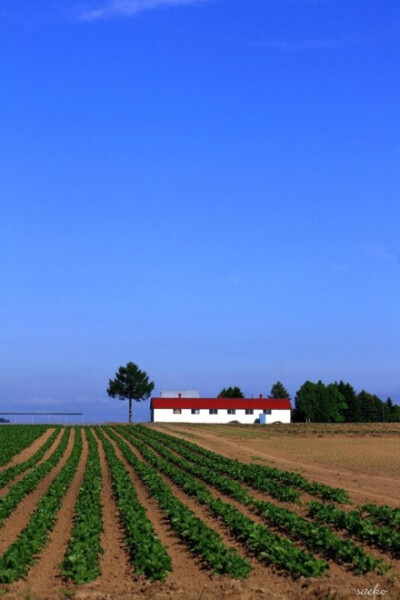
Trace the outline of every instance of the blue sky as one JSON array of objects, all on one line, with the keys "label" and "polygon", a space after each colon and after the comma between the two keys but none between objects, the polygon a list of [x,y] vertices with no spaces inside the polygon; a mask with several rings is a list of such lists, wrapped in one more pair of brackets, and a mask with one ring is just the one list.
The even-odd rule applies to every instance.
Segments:
[{"label": "blue sky", "polygon": [[[84,410],[86,419],[125,419],[127,404],[107,398],[105,388],[119,366],[131,360],[148,372],[158,394],[161,389],[199,389],[203,396],[216,396],[222,387],[239,384],[247,395],[267,393],[274,382],[280,378],[293,396],[304,380],[344,381],[400,403],[400,247],[399,236],[400,214],[400,3],[396,0],[155,0],[63,1],[0,0],[0,176],[1,304],[0,410]],[[135,410],[137,418],[148,419],[148,403]]]}]

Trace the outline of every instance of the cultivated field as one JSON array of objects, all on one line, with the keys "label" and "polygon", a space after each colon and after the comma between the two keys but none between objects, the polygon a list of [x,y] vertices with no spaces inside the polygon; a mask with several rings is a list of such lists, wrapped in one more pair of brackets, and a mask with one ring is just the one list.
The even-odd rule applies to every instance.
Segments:
[{"label": "cultivated field", "polygon": [[400,440],[400,426],[380,425],[358,426],[180,426],[42,427],[0,427],[0,598],[41,599],[138,599],[173,600],[255,599],[350,598],[360,596],[400,598]]},{"label": "cultivated field", "polygon": [[228,425],[223,426],[213,425],[180,426],[165,424],[163,431],[190,439],[206,447],[243,460],[276,466],[301,473],[308,477],[317,479],[330,485],[344,487],[350,492],[353,499],[361,503],[370,501],[389,504],[395,507],[400,505],[400,423],[383,424],[373,423],[369,424],[307,424],[273,425],[264,428],[256,425],[252,426]]}]

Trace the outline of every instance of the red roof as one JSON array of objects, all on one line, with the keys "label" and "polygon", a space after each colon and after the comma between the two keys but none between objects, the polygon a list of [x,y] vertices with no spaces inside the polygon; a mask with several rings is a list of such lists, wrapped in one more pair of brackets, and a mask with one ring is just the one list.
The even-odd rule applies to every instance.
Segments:
[{"label": "red roof", "polygon": [[200,409],[252,409],[256,410],[273,409],[291,410],[290,399],[279,399],[259,398],[255,399],[207,398],[175,398],[151,398],[151,409],[158,409],[191,408]]}]

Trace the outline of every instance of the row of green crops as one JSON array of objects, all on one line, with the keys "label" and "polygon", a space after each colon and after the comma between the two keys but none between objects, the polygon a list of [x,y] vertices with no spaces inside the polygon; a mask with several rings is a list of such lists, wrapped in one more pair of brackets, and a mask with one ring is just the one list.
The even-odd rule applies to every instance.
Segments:
[{"label": "row of green crops", "polygon": [[43,435],[48,428],[48,425],[0,425],[0,466],[6,465],[14,456],[29,446],[38,438]]},{"label": "row of green crops", "polygon": [[31,458],[23,462],[13,466],[11,466],[0,473],[0,489],[2,489],[7,483],[13,479],[18,475],[23,472],[32,467],[42,459],[44,455],[50,448],[59,434],[60,430],[60,427],[57,427],[50,436],[47,440]]},{"label": "row of green crops", "polygon": [[148,446],[135,437],[124,428],[116,428],[118,432],[127,437],[139,451],[144,458],[158,470],[164,473],[187,494],[194,497],[201,504],[206,505],[213,515],[223,521],[230,529],[238,540],[243,543],[260,561],[271,563],[295,575],[312,576],[317,576],[328,568],[327,562],[318,560],[311,554],[297,547],[289,540],[271,532],[267,526],[259,524],[245,515],[229,503],[224,502],[210,493],[208,488],[186,472],[158,456],[148,449]]},{"label": "row of green crops", "polygon": [[74,445],[70,456],[67,461],[39,501],[36,509],[30,519],[28,524],[23,530],[17,539],[0,558],[0,583],[10,583],[26,575],[31,564],[33,564],[37,555],[48,540],[49,533],[53,527],[64,496],[66,493],[77,470],[82,450],[82,443],[81,428],[75,428],[75,434]]},{"label": "row of green crops", "polygon": [[246,577],[251,569],[250,563],[233,549],[227,547],[223,542],[217,532],[207,527],[202,520],[196,517],[192,511],[175,497],[171,490],[170,486],[165,483],[160,475],[152,468],[138,459],[125,442],[110,429],[106,428],[107,433],[116,441],[127,461],[132,465],[139,477],[155,499],[168,520],[172,528],[183,541],[191,552],[199,557],[218,574],[226,573],[234,577]]},{"label": "row of green crops", "polygon": [[269,495],[277,500],[289,502],[298,502],[300,498],[299,492],[292,487],[285,485],[269,477],[263,472],[257,469],[257,465],[246,465],[237,461],[227,462],[219,460],[224,457],[218,457],[218,465],[216,459],[194,451],[180,440],[172,436],[168,436],[152,429],[140,426],[135,426],[135,432],[141,433],[149,437],[166,443],[178,453],[215,471],[226,474],[233,479],[247,484],[258,491],[266,492]]},{"label": "row of green crops", "polygon": [[284,508],[275,505],[269,502],[258,500],[252,497],[242,485],[225,477],[206,466],[203,466],[201,457],[196,454],[196,462],[186,460],[186,451],[181,449],[181,455],[169,452],[167,440],[162,439],[162,443],[156,442],[157,432],[150,432],[141,428],[135,428],[134,433],[139,436],[145,443],[155,449],[162,457],[233,498],[254,510],[270,523],[291,537],[303,542],[310,550],[320,552],[327,558],[333,559],[337,562],[350,564],[358,572],[367,572],[382,567],[382,561],[376,559],[351,541],[342,539],[333,533],[328,527],[313,523]]},{"label": "row of green crops", "polygon": [[34,490],[42,479],[54,468],[61,459],[67,446],[70,433],[70,428],[66,428],[60,442],[55,451],[46,461],[35,467],[19,481],[10,487],[7,493],[0,498],[0,527],[3,525],[4,521],[18,505],[23,498]]},{"label": "row of green crops", "polygon": [[358,539],[390,552],[396,557],[400,557],[400,532],[395,530],[388,526],[382,525],[377,527],[373,520],[362,517],[358,511],[354,510],[347,512],[337,508],[331,503],[324,504],[316,501],[310,501],[308,505],[309,511],[309,515],[321,523],[328,523],[341,530],[345,530]]},{"label": "row of green crops", "polygon": [[122,523],[126,533],[125,543],[128,549],[132,563],[135,567],[136,573],[141,573],[153,579],[163,580],[171,570],[171,560],[165,548],[156,535],[152,525],[147,517],[145,509],[139,501],[131,478],[124,465],[117,456],[112,445],[99,428],[94,429],[102,442],[111,476],[112,485],[120,514]]},{"label": "row of green crops", "polygon": [[[263,465],[250,464],[241,462],[237,460],[228,458],[201,447],[185,440],[157,432],[167,440],[172,440],[178,452],[182,449],[194,452],[201,456],[204,460],[208,459],[213,465],[215,469],[229,476],[244,482],[258,490],[265,491],[273,496],[276,489],[271,487],[271,481],[276,481],[281,488],[285,486],[295,487],[314,496],[318,496],[325,500],[331,500],[340,503],[345,503],[349,502],[349,497],[345,490],[338,488],[333,488],[324,484],[310,481],[298,474]],[[143,426],[137,426],[152,432],[155,431]],[[287,498],[277,498],[283,500],[289,500],[290,496]],[[296,500],[299,496],[294,496],[292,500]],[[294,492],[290,489],[289,493],[290,495]]]},{"label": "row of green crops", "polygon": [[388,526],[396,529],[400,529],[400,508],[392,508],[386,505],[379,506],[372,504],[365,504],[359,508],[359,511],[363,516],[365,512],[376,523],[381,523]]},{"label": "row of green crops", "polygon": [[85,427],[85,431],[88,443],[88,457],[84,477],[75,508],[74,524],[72,534],[62,567],[62,575],[76,583],[82,583],[94,580],[100,573],[99,556],[102,551],[100,543],[100,537],[103,530],[102,521],[102,509],[100,497],[101,493],[102,475],[98,446],[93,434],[89,428]]}]

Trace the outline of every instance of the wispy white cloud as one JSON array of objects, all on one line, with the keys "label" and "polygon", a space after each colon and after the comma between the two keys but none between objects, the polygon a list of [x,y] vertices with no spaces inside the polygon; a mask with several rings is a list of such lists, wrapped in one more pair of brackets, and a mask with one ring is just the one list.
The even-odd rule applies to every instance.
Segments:
[{"label": "wispy white cloud", "polygon": [[144,11],[160,8],[169,8],[188,5],[196,5],[204,2],[207,0],[109,0],[105,3],[99,4],[97,8],[86,11],[81,14],[80,19],[87,21],[91,21],[114,17],[133,17]]}]

